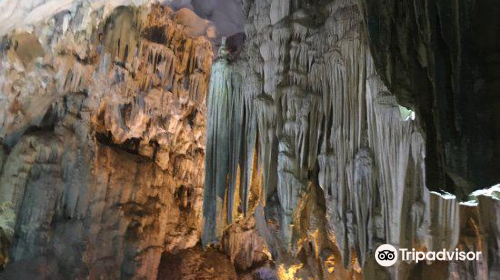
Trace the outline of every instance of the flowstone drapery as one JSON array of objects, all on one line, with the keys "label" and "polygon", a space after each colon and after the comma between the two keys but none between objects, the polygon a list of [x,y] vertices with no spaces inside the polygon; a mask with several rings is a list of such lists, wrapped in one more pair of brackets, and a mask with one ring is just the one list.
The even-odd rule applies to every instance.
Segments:
[{"label": "flowstone drapery", "polygon": [[[0,266],[7,265],[0,275],[2,279],[155,279],[162,254],[196,246],[200,238],[205,146],[205,97],[208,85],[212,59],[212,44],[207,35],[208,23],[189,10],[174,11],[170,8],[158,5],[135,7],[121,7],[107,10],[82,4],[72,11],[66,11],[47,21],[39,23],[31,32],[11,32],[1,40],[0,51],[0,183]],[[187,28],[182,22],[186,16],[191,26]],[[192,25],[199,27],[194,35]]]},{"label": "flowstone drapery", "polygon": [[205,215],[204,226],[204,234],[203,243],[208,243],[215,242],[221,238],[223,228],[231,218],[230,211],[232,204],[228,198],[232,194],[227,192],[226,187],[228,183],[227,179],[230,173],[230,147],[232,143],[230,134],[231,130],[231,113],[232,109],[231,102],[233,88],[231,82],[231,69],[228,60],[225,39],[223,39],[223,43],[219,50],[217,61],[213,64],[207,105],[208,107],[207,139],[208,153],[206,157],[206,172],[204,194],[204,210]]},{"label": "flowstone drapery", "polygon": [[[82,0],[0,0],[0,129],[0,279],[158,279],[170,279],[175,277],[193,279],[397,279],[500,280],[500,186],[482,189],[497,182],[500,145],[498,116],[500,7],[494,0],[469,1],[315,0],[168,0],[124,0],[104,1]],[[374,250],[382,243],[425,251],[446,249],[483,252],[480,261],[399,263],[385,269],[374,261]],[[230,35],[241,30],[239,4],[245,17],[245,34]],[[212,49],[226,36],[213,66]]]},{"label": "flowstone drapery", "polygon": [[[205,181],[205,191],[217,189],[218,199],[205,199],[205,213],[216,225],[205,226],[207,241],[214,242],[227,226],[246,217],[255,217],[259,231],[277,262],[290,267],[303,263],[293,269],[295,277],[312,277],[328,279],[357,278],[362,272],[364,279],[416,279],[418,273],[423,278],[432,270],[445,279],[469,279],[476,270],[481,280],[496,274],[496,256],[490,256],[476,263],[463,262],[439,266],[435,265],[398,263],[395,268],[385,270],[375,264],[373,254],[378,245],[388,243],[401,247],[435,250],[459,248],[473,250],[498,243],[498,236],[487,242],[470,222],[482,226],[485,222],[477,213],[478,207],[459,204],[454,196],[430,192],[425,185],[425,140],[420,128],[420,121],[410,109],[400,106],[378,76],[364,35],[364,25],[356,3],[349,0],[314,3],[306,1],[261,0],[245,2],[244,9],[247,18],[245,47],[236,62],[221,60],[212,75],[211,100],[220,99],[220,104],[209,103],[209,112],[229,103],[231,107],[209,117],[211,138],[223,139],[207,157],[207,172],[221,179]],[[224,166],[216,164],[220,156],[224,157]],[[309,205],[313,199],[317,209],[313,212]],[[219,119],[222,114],[229,114],[231,118]],[[226,96],[239,102],[226,102]],[[343,270],[339,263],[348,268]]]}]

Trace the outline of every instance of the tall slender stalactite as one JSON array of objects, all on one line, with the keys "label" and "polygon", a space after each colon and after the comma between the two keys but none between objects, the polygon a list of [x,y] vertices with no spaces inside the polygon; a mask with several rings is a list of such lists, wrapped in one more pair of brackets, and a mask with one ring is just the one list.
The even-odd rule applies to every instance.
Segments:
[{"label": "tall slender stalactite", "polygon": [[232,143],[231,134],[231,103],[233,88],[231,82],[231,76],[232,72],[228,60],[225,39],[223,39],[223,43],[219,50],[216,62],[213,64],[207,104],[208,108],[207,116],[208,120],[207,125],[207,146],[210,147],[206,156],[206,172],[204,191],[204,216],[205,214],[203,242],[207,244],[215,242],[221,238],[223,229],[226,225],[230,216],[228,215],[233,207],[230,196],[232,196],[233,190],[227,187],[229,184],[230,172],[231,148]]}]

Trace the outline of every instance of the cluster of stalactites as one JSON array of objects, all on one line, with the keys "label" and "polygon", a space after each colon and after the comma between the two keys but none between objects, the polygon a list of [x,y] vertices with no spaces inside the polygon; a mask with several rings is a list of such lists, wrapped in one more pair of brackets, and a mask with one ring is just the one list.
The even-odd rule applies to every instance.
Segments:
[{"label": "cluster of stalactites", "polygon": [[211,63],[213,55],[211,43],[206,36],[193,36],[185,26],[180,23],[179,14],[166,7],[155,5],[148,10],[125,7],[117,9],[113,12],[102,28],[100,69],[96,77],[99,81],[99,86],[94,86],[93,90],[101,93],[103,101],[93,119],[97,132],[105,135],[109,133],[111,137],[110,141],[119,146],[134,141],[134,151],[155,161],[165,171],[174,161],[178,177],[198,183],[203,180],[203,176],[192,169],[195,163],[203,158],[204,150],[204,104],[209,81]]},{"label": "cluster of stalactites", "polygon": [[[162,6],[120,7],[111,11],[94,10],[89,4],[72,11],[63,11],[54,18],[33,26],[29,32],[13,32],[5,36],[0,44],[0,140],[0,158],[0,267],[9,257],[10,261],[37,259],[51,251],[52,245],[71,235],[76,238],[71,255],[79,259],[82,255],[90,256],[86,262],[63,266],[100,273],[101,260],[110,254],[117,256],[105,264],[111,274],[120,276],[122,263],[127,275],[135,273],[138,278],[156,279],[157,268],[162,252],[192,247],[199,241],[201,214],[200,196],[203,186],[205,150],[205,100],[213,54],[208,34],[199,33],[195,36],[187,29],[178,13]],[[65,261],[62,253],[51,261],[61,264]],[[188,15],[190,20],[196,20],[204,25],[207,21]],[[58,230],[61,226],[66,227],[65,234]],[[119,278],[104,275],[108,280]],[[101,249],[103,242],[110,246]],[[120,254],[128,250],[134,254]]]},{"label": "cluster of stalactites", "polygon": [[249,81],[243,82],[239,64],[229,62],[228,57],[229,53],[223,38],[223,43],[219,50],[218,58],[213,65],[207,103],[207,143],[206,166],[204,197],[204,233],[202,239],[204,245],[219,242],[225,228],[230,224],[252,212],[255,204],[251,202],[261,195],[260,180],[257,169],[258,156],[255,148],[257,136],[255,118],[252,99],[242,93],[244,88],[254,88]]},{"label": "cluster of stalactites", "polygon": [[153,6],[149,12],[125,7],[116,10],[110,17],[104,27],[102,38],[103,52],[109,55],[109,61],[105,61],[105,70],[112,64],[119,65],[136,76],[140,84],[140,88],[144,91],[157,87],[161,87],[176,94],[183,91],[188,91],[191,98],[203,105],[204,101],[212,59],[212,51],[211,42],[204,36],[192,37],[188,29],[177,22],[177,15],[169,7]]},{"label": "cluster of stalactites", "polygon": [[[362,20],[354,1],[336,1],[325,6],[330,13],[321,25],[314,25],[309,17],[315,11],[293,10],[291,0],[246,2],[247,20],[246,58],[232,65],[222,57],[214,64],[210,88],[207,142],[207,175],[205,183],[205,244],[217,241],[227,224],[231,222],[240,205],[247,205],[252,193],[252,177],[259,178],[259,202],[265,206],[268,198],[276,194],[279,204],[281,242],[284,247],[298,253],[299,247],[297,227],[300,205],[313,184],[318,183],[323,192],[326,203],[325,223],[330,239],[339,249],[346,267],[356,262],[362,267],[380,241],[403,246],[419,246],[427,248],[454,248],[457,244],[458,220],[456,203],[431,195],[425,187],[424,159],[425,155],[424,143],[411,110],[399,106],[393,94],[388,91],[376,73],[363,32]],[[431,212],[440,214],[431,219]]]}]

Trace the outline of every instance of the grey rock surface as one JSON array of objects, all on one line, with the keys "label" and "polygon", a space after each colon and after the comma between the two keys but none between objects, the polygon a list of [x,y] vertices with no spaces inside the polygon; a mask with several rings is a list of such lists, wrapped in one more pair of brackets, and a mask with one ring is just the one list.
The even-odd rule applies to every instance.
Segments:
[{"label": "grey rock surface", "polygon": [[500,47],[500,6],[493,1],[422,1],[411,3],[407,1],[371,1],[359,1],[366,25],[367,34],[377,70],[384,82],[403,105],[414,108],[420,120],[422,130],[425,134],[426,144],[426,178],[427,186],[435,191],[441,189],[454,193],[464,200],[471,191],[490,187],[500,182],[500,121],[498,92],[500,88],[499,80],[500,66],[498,58]]}]

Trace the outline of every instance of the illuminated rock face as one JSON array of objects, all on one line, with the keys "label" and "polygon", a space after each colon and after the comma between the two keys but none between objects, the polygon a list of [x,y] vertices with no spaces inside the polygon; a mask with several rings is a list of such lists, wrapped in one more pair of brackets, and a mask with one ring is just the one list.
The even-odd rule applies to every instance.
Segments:
[{"label": "illuminated rock face", "polygon": [[[98,0],[66,0],[62,1],[56,0],[5,0],[0,3],[0,35],[4,35],[13,29],[18,28],[24,28],[38,23],[54,16],[59,13],[75,13],[80,9],[91,8],[95,10],[102,10],[108,12],[119,6],[136,6],[152,4],[160,4],[167,5],[177,10],[185,8],[184,13],[192,13],[192,11],[202,18],[208,20],[212,26],[208,33],[209,37],[217,36],[217,43],[222,36],[229,36],[243,31],[243,26],[241,6],[241,0],[114,0],[110,1]],[[192,21],[193,17],[184,17],[186,25],[190,25]]]},{"label": "illuminated rock face", "polygon": [[[208,143],[212,143],[208,152],[205,187],[205,220],[204,243],[209,244],[219,240],[227,226],[241,223],[247,219],[255,219],[255,226],[279,267],[278,275],[284,279],[302,278],[327,279],[425,279],[433,272],[441,279],[498,279],[498,252],[497,248],[499,239],[496,226],[491,227],[490,218],[480,215],[482,206],[498,217],[497,199],[482,195],[487,202],[480,206],[461,205],[454,196],[432,193],[426,187],[426,143],[422,131],[426,128],[418,117],[412,122],[412,113],[401,109],[394,94],[390,92],[378,74],[366,40],[362,16],[355,1],[312,1],[263,0],[244,2],[246,42],[238,60],[229,64],[224,58],[215,63],[209,95],[224,99],[224,112],[229,118],[208,114]],[[415,264],[398,263],[396,268],[385,270],[375,263],[373,252],[382,243],[425,250],[460,249],[476,251],[480,248],[487,257],[481,261],[439,264]],[[222,101],[207,109],[220,112]],[[484,231],[492,235],[485,239]]]},{"label": "illuminated rock face", "polygon": [[[448,16],[458,23],[461,15],[445,12],[456,6],[440,4],[425,11],[417,5],[407,14],[407,2],[384,3],[348,0],[243,0],[246,41],[241,34],[229,37],[212,64],[212,46],[222,34],[229,35],[242,29],[234,24],[234,2],[222,0],[165,1],[181,9],[176,11],[160,6],[127,7],[131,1],[5,1],[0,1],[0,34],[8,33],[0,42],[0,266],[7,264],[1,279],[297,279],[500,279],[500,221],[499,186],[471,194],[469,203],[459,203],[455,195],[431,192],[442,187],[464,198],[471,191],[496,181],[496,137],[486,130],[499,128],[492,111],[496,103],[481,104],[496,87],[495,43],[478,34],[479,61],[473,61],[469,45],[458,40],[474,39],[470,27],[446,28],[439,22]],[[399,263],[387,270],[375,264],[374,251],[382,243],[424,250],[481,250],[485,258],[479,262]],[[476,81],[473,92],[483,97],[466,102],[470,77]],[[196,244],[216,244],[205,252]],[[482,21],[465,12],[474,26]],[[460,11],[469,11],[467,4],[456,4]],[[10,31],[12,27],[34,24],[17,31]],[[476,136],[473,127],[485,120]],[[497,16],[484,21],[494,27]],[[487,12],[482,2],[475,11]],[[199,18],[192,10],[213,21]]]},{"label": "illuminated rock face", "polygon": [[[202,188],[204,175],[206,96],[212,59],[212,45],[207,36],[209,23],[186,10],[175,11],[161,6],[135,8],[121,7],[108,11],[83,6],[74,13],[62,13],[45,23],[38,24],[32,32],[13,32],[2,39],[0,75],[1,101],[0,135],[2,140],[0,188],[1,216],[0,228],[2,266],[8,256],[9,262],[2,276],[8,279],[32,279],[37,273],[44,279],[85,279],[88,275],[92,279],[155,279],[162,252],[173,252],[194,246],[199,240],[201,229]],[[181,23],[188,20],[190,27]]]}]

